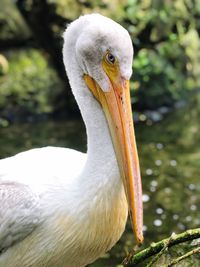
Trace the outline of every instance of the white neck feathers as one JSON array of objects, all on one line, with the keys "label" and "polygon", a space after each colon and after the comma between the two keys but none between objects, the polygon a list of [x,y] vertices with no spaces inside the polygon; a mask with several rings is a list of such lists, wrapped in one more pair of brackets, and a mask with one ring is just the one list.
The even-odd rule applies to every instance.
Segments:
[{"label": "white neck feathers", "polygon": [[77,59],[76,52],[76,43],[79,36],[79,27],[77,30],[78,25],[71,25],[67,30],[64,35],[65,41],[63,49],[64,61],[67,73],[72,90],[81,112],[84,122],[85,122],[88,140],[87,149],[87,159],[86,168],[88,172],[95,172],[95,178],[101,179],[103,174],[118,176],[114,179],[119,179],[119,174],[118,167],[110,134],[105,116],[101,106],[100,105],[87,87],[83,78],[83,71],[80,67]]}]

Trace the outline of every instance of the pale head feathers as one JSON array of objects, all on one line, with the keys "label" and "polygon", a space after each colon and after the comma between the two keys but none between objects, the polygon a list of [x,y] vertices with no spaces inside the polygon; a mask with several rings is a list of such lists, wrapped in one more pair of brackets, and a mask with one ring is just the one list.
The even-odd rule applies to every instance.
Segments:
[{"label": "pale head feathers", "polygon": [[[132,73],[132,67],[133,49],[130,37],[127,31],[122,26],[110,19],[98,14],[89,14],[81,17],[69,25],[64,34],[64,45],[63,49],[64,61],[69,80],[71,80],[74,72],[79,75],[88,74],[99,84],[103,91],[107,91],[109,87],[109,80],[102,68],[101,62],[105,54],[108,50],[115,56],[119,63],[121,76],[128,80]],[[73,69],[73,61],[76,61],[77,69]]]}]

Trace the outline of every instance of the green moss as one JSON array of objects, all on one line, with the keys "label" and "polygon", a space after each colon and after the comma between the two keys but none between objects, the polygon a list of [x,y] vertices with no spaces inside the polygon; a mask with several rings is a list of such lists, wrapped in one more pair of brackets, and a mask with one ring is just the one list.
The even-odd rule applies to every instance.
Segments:
[{"label": "green moss", "polygon": [[10,106],[26,112],[35,113],[51,112],[54,110],[53,101],[63,88],[63,86],[52,67],[49,66],[48,58],[41,52],[35,49],[27,49],[25,50],[17,50],[6,52],[6,56],[9,61],[9,71],[7,74],[0,78],[0,92],[1,96],[0,101],[0,107],[2,110],[8,105]]}]

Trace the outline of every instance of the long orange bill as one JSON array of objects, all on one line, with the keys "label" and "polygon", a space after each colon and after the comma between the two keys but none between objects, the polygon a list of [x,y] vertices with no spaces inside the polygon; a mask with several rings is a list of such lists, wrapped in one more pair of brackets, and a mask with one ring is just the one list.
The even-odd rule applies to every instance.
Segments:
[{"label": "long orange bill", "polygon": [[88,75],[84,75],[84,79],[88,87],[102,107],[106,116],[112,138],[113,144],[118,162],[118,164],[123,182],[129,207],[129,211],[134,232],[138,243],[142,243],[143,239],[143,234],[142,230],[143,226],[143,215],[142,194],[142,190],[140,172],[139,162],[134,131],[131,106],[129,85],[129,81],[119,78],[115,79],[109,77],[111,85],[109,92],[104,92],[99,86],[93,78]]}]

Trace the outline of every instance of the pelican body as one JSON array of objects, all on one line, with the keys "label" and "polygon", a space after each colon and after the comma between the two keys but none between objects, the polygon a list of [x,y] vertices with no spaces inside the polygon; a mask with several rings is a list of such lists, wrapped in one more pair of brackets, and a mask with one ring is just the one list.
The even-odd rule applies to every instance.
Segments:
[{"label": "pelican body", "polygon": [[108,250],[118,241],[124,230],[129,209],[130,216],[137,242],[141,243],[143,239],[142,232],[142,215],[141,186],[139,166],[132,119],[129,86],[129,80],[132,73],[132,64],[133,50],[131,40],[126,30],[114,21],[98,14],[89,14],[81,17],[69,25],[64,34],[63,59],[72,90],[80,109],[87,131],[88,146],[86,154],[66,148],[48,147],[26,151],[0,161],[0,267],[82,267],[91,263]]}]

